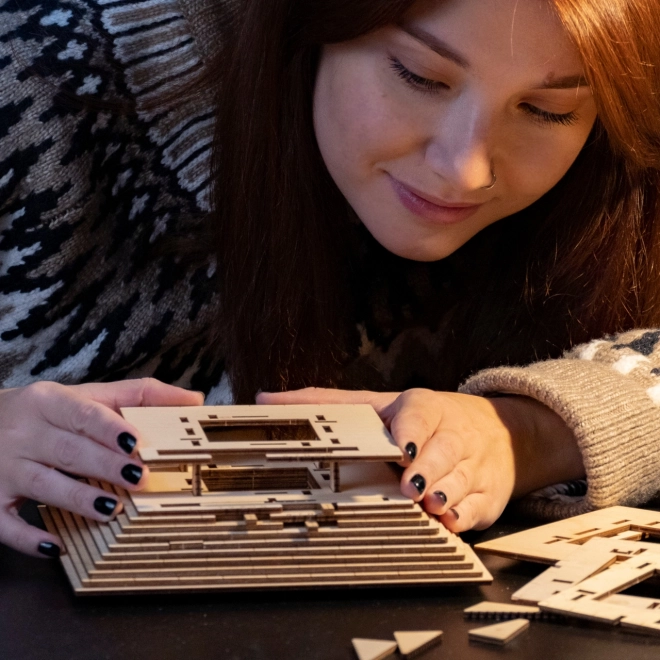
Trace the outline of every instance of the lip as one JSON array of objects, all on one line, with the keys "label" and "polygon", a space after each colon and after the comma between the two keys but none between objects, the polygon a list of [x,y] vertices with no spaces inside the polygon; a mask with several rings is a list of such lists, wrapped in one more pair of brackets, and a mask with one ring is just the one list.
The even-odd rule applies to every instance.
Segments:
[{"label": "lip", "polygon": [[402,205],[417,216],[436,224],[449,225],[463,222],[471,216],[483,205],[449,202],[422,192],[400,181],[391,175],[388,175],[393,188]]}]

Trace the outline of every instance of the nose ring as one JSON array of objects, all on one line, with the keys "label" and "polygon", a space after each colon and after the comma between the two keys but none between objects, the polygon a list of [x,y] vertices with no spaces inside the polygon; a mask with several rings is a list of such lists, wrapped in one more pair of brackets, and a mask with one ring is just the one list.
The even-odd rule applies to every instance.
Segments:
[{"label": "nose ring", "polygon": [[497,178],[495,174],[491,171],[492,177],[492,181],[489,185],[482,187],[482,189],[487,190],[488,190],[492,189],[495,185],[497,181]]}]

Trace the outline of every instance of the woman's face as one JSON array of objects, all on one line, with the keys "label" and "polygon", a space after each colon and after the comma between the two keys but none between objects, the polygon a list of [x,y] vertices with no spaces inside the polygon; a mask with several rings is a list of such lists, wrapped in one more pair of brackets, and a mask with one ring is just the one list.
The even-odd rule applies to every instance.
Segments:
[{"label": "woman's face", "polygon": [[438,260],[449,255],[485,227],[530,205],[554,186],[568,170],[585,143],[596,117],[596,108],[578,54],[547,0],[419,0],[398,26],[387,27],[352,41],[324,47],[314,97],[314,124],[321,153],[334,181],[370,232],[388,250],[400,256],[421,261]]}]

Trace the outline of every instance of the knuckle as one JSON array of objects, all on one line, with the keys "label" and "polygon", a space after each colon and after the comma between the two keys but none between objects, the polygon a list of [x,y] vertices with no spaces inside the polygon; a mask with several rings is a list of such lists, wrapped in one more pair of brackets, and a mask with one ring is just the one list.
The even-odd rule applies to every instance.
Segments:
[{"label": "knuckle", "polygon": [[41,500],[48,489],[48,484],[50,473],[47,469],[35,464],[28,463],[24,469],[24,477],[26,481],[26,491],[24,495],[36,500]]},{"label": "knuckle", "polygon": [[137,380],[136,384],[138,389],[138,399],[137,406],[140,407],[144,405],[148,398],[146,393],[150,390],[155,388],[160,382],[154,378],[150,377],[144,377]]},{"label": "knuckle", "polygon": [[76,442],[71,438],[64,438],[56,442],[55,451],[55,464],[64,468],[69,468],[74,464],[80,448]]},{"label": "knuckle", "polygon": [[458,467],[454,472],[454,477],[456,482],[458,493],[463,497],[468,493],[469,487],[469,479],[466,472],[462,468]]},{"label": "knuckle", "polygon": [[88,488],[85,486],[74,481],[70,488],[67,500],[71,503],[73,511],[81,512],[85,512],[89,510],[89,497]]},{"label": "knuckle", "polygon": [[404,401],[412,405],[423,405],[427,404],[429,400],[435,396],[434,392],[428,389],[422,388],[414,388],[407,390],[403,393]]},{"label": "knuckle", "polygon": [[455,449],[452,444],[444,441],[437,440],[434,442],[429,444],[429,448],[432,452],[430,455],[430,461],[434,467],[442,466],[449,471],[458,463],[458,459]]},{"label": "knuckle", "polygon": [[80,401],[75,404],[71,410],[69,418],[71,429],[75,434],[83,435],[88,431],[95,418],[96,411],[94,405],[88,401]]},{"label": "knuckle", "polygon": [[47,400],[60,393],[64,387],[60,384],[48,381],[38,381],[24,387],[24,394],[37,405]]},{"label": "knuckle", "polygon": [[430,435],[431,431],[428,420],[423,413],[416,409],[412,409],[407,411],[399,417],[396,429],[398,435],[402,435],[408,432],[412,432],[421,439],[427,440]]},{"label": "knuckle", "polygon": [[460,513],[461,517],[461,521],[466,529],[472,528],[478,520],[477,512],[475,508],[475,504],[473,500],[467,499],[461,503]]}]

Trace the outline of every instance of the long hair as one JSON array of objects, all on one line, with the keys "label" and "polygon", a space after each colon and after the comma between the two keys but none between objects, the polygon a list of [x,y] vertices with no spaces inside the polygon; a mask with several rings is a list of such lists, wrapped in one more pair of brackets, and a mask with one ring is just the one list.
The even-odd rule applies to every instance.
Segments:
[{"label": "long hair", "polygon": [[[355,258],[355,217],[327,172],[315,140],[312,101],[316,72],[322,45],[350,40],[401,19],[414,0],[244,0],[234,29],[210,66],[217,107],[213,209],[208,221],[218,253],[218,277],[222,306],[216,332],[225,353],[235,399],[250,403],[258,389],[278,390],[311,385],[336,386],[357,345],[355,322],[358,312],[352,283],[360,273]],[[660,264],[660,224],[658,203],[660,147],[660,88],[656,66],[660,66],[660,5],[654,0],[553,0],[557,13],[580,52],[600,115],[586,146],[561,182],[533,206],[488,228],[457,253],[457,263],[487,254],[470,273],[453,318],[444,386],[451,389],[470,372],[483,367],[555,356],[575,342],[636,326],[660,325],[660,287],[656,281]]]}]

